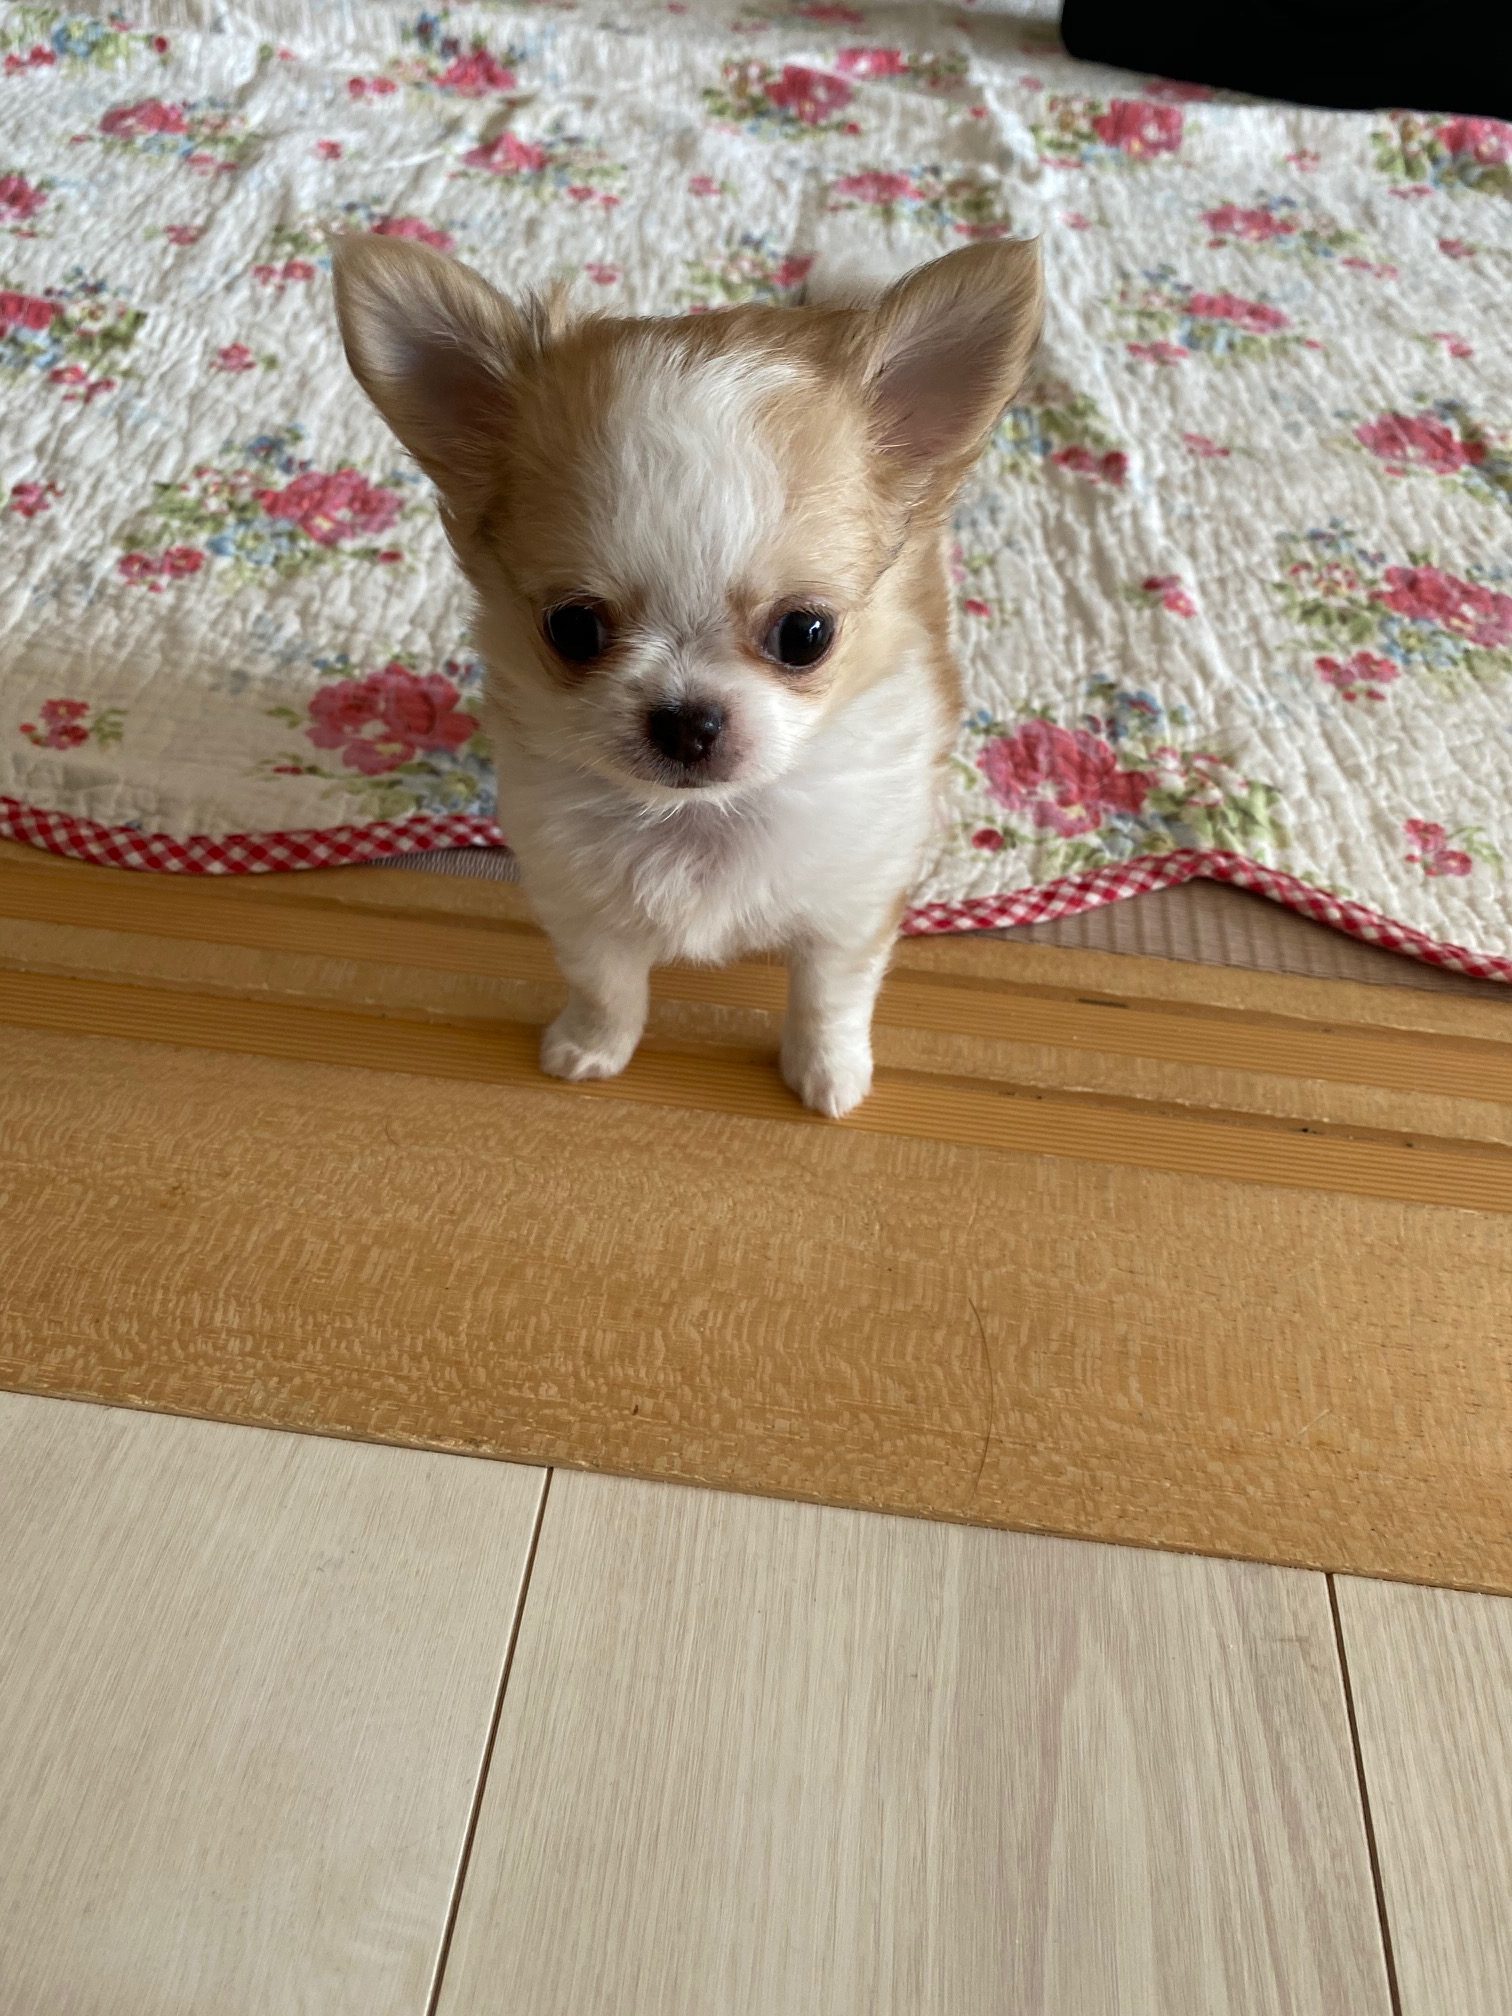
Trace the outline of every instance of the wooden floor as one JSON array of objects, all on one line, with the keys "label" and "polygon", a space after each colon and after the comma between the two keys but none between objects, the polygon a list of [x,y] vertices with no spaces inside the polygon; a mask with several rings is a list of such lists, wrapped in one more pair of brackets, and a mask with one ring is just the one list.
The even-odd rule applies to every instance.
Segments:
[{"label": "wooden floor", "polygon": [[560,996],[548,948],[510,887],[355,871],[208,881],[117,873],[0,847],[0,1220],[7,1244],[0,1387],[944,1518],[1512,1593],[1512,1328],[1505,1319],[1512,1232],[1512,1000],[1282,977],[1035,946],[917,940],[902,950],[879,1007],[879,1087],[851,1122],[816,1122],[783,1090],[773,1064],[783,977],[771,964],[660,975],[649,1044],[611,1087],[555,1087],[535,1069],[537,1030]]},{"label": "wooden floor", "polygon": [[1512,2006],[1512,1603],[1497,1599],[892,1518],[0,1394],[0,2009],[11,2016],[807,2016],[1504,2016]]},{"label": "wooden floor", "polygon": [[[107,874],[0,848],[0,1389],[0,1491],[0,2016],[1512,2016],[1512,1599],[1423,1584],[1511,1591],[1512,1024],[1506,1002],[1033,947],[915,943],[882,1000],[879,1091],[854,1125],[814,1123],[786,1098],[770,1065],[781,977],[763,965],[663,977],[649,1047],[624,1081],[597,1094],[548,1087],[531,1054],[557,985],[514,891],[416,876],[291,877],[219,887]],[[723,1483],[766,1498],[588,1473]]]}]

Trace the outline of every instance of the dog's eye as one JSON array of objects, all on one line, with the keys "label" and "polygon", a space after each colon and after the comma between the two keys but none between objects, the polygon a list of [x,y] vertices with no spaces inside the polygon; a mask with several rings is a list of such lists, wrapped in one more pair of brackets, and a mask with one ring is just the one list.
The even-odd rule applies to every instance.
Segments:
[{"label": "dog's eye", "polygon": [[548,641],[560,657],[572,664],[587,664],[602,656],[608,641],[607,628],[598,610],[586,603],[569,602],[552,609],[545,615],[543,627]]},{"label": "dog's eye", "polygon": [[835,626],[833,617],[824,611],[801,608],[788,611],[773,623],[764,641],[763,648],[766,655],[786,667],[797,670],[810,668],[825,656],[833,641]]}]

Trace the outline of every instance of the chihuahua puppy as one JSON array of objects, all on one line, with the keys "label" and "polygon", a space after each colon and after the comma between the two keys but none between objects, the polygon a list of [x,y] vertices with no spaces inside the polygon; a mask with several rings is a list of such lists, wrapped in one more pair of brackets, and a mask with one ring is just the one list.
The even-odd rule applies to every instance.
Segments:
[{"label": "chihuahua puppy", "polygon": [[349,236],[335,244],[336,299],[345,350],[356,379],[438,489],[444,529],[475,595],[502,822],[571,991],[541,1045],[543,1070],[566,1079],[611,1078],[627,1065],[644,1029],[651,967],[778,949],[791,966],[780,1066],[789,1086],[818,1113],[844,1115],[870,1090],[872,1011],[902,911],[932,833],[941,765],[960,712],[947,555],[955,495],[1026,372],[1042,318],[1038,244],[976,242],[907,275],[870,302],[791,308],[752,306],[666,320],[575,316],[562,295],[511,302],[470,268],[397,237]]}]

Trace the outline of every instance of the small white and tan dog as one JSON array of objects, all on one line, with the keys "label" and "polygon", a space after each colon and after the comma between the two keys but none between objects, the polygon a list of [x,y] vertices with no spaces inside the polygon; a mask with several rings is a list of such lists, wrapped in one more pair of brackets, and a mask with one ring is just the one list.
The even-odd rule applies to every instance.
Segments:
[{"label": "small white and tan dog", "polygon": [[642,1034],[653,965],[780,949],[791,965],[781,1070],[796,1094],[825,1115],[847,1113],[871,1086],[871,1015],[905,900],[932,833],[940,767],[959,714],[946,543],[953,498],[1024,375],[1040,328],[1041,284],[1037,243],[985,241],[948,254],[861,304],[739,309],[650,321],[574,315],[562,296],[513,304],[470,269],[403,239],[347,236],[335,245],[336,296],[347,357],[360,384],[439,490],[444,527],[475,595],[502,820],[571,992],[542,1040],[542,1068],[567,1079],[610,1077],[625,1068]]}]

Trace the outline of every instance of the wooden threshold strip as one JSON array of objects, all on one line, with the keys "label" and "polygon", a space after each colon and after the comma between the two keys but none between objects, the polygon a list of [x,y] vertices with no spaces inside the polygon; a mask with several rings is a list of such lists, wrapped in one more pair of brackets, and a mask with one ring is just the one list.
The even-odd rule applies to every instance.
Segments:
[{"label": "wooden threshold strip", "polygon": [[925,1140],[1311,1190],[1512,1214],[1512,1151],[1493,1143],[1296,1122],[1262,1115],[1174,1108],[1146,1101],[913,1071],[882,1071],[872,1097],[845,1123],[827,1122],[804,1111],[782,1085],[769,1055],[735,1048],[646,1044],[623,1077],[604,1085],[566,1087],[541,1077],[537,1062],[538,1031],[521,1022],[424,1021],[364,1012],[23,972],[0,972],[0,1020],[17,1026],[441,1078],[537,1088],[560,1097],[596,1098]]},{"label": "wooden threshold strip", "polygon": [[[885,987],[877,1015],[881,1025],[927,1032],[1512,1104],[1512,1014],[1507,1038],[1354,1022],[1335,1013],[1312,1016],[1056,986],[1015,977],[1011,952],[989,977],[920,969],[917,952],[905,947]],[[0,863],[0,917],[271,951],[308,954],[518,982],[553,982],[557,974],[548,942],[526,916],[518,890],[499,889],[504,915],[449,915],[395,901],[354,903],[319,893],[300,877],[252,884],[196,883],[97,872],[59,873],[54,864],[18,868],[13,858]],[[673,968],[657,973],[654,992],[663,1000],[776,1013],[784,1001],[785,977],[775,963],[745,960],[724,969]]]}]

